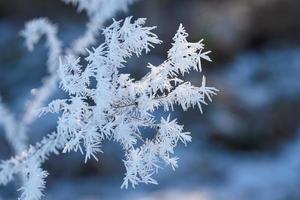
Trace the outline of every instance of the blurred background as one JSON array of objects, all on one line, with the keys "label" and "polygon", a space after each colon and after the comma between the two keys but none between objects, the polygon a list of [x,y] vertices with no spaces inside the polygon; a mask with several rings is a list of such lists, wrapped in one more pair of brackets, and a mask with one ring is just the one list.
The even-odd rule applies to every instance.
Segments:
[{"label": "blurred background", "polygon": [[[180,157],[178,169],[174,172],[167,166],[156,175],[160,185],[140,185],[135,189],[121,190],[120,188],[125,170],[122,162],[123,156],[120,146],[111,142],[105,143],[99,162],[90,161],[85,165],[83,155],[74,153],[51,157],[44,165],[49,173],[45,199],[66,200],[126,199],[151,200],[254,200],[300,200],[300,80],[300,0],[146,0],[142,0],[132,6],[126,14],[119,13],[115,18],[120,19],[129,15],[148,18],[147,25],[159,27],[155,31],[164,42],[161,46],[157,46],[151,53],[138,59],[131,59],[126,72],[131,73],[136,78],[142,77],[146,72],[145,65],[150,62],[156,65],[165,59],[173,37],[180,23],[183,23],[190,35],[189,41],[197,41],[203,38],[207,49],[212,51],[211,56],[213,63],[202,63],[209,85],[220,89],[220,93],[209,106],[205,107],[203,116],[197,109],[183,113],[179,107],[174,115],[181,124],[185,124],[185,130],[192,132],[193,142],[186,147],[178,146],[176,154]],[[25,22],[33,18],[46,16],[59,26],[59,36],[67,46],[84,31],[87,18],[84,12],[78,15],[73,7],[67,6],[58,0],[0,0],[0,94],[8,108],[12,110],[18,118],[24,110],[24,106],[31,97],[30,89],[39,87],[42,83],[42,77],[47,75],[46,67],[47,51],[42,40],[34,52],[28,52],[24,46],[24,42],[19,33]],[[30,142],[33,144],[43,136],[55,129],[56,117],[46,116],[32,124],[29,129]],[[0,195],[4,199],[16,199],[18,184],[13,182],[6,187],[0,187]],[[8,159],[12,152],[5,139],[3,129],[0,127],[0,159]],[[186,78],[199,85],[202,76],[194,73]],[[62,92],[58,90],[52,99],[63,96]]]}]

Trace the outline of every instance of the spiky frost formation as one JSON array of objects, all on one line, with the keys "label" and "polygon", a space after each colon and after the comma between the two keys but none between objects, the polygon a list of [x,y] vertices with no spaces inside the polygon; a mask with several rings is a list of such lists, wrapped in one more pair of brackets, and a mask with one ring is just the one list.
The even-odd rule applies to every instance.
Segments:
[{"label": "spiky frost formation", "polygon": [[[80,58],[71,55],[61,58],[58,73],[60,80],[60,87],[69,94],[69,99],[59,99],[52,102],[46,107],[40,110],[40,114],[53,113],[60,113],[56,131],[22,154],[7,161],[2,162],[0,166],[0,183],[5,184],[12,180],[14,173],[29,173],[27,180],[22,188],[21,199],[40,199],[47,174],[40,167],[50,154],[64,152],[79,151],[85,154],[85,162],[92,158],[98,159],[98,153],[102,151],[101,145],[104,140],[110,140],[120,143],[124,151],[124,163],[126,171],[122,187],[127,188],[130,184],[134,187],[140,183],[151,184],[158,184],[153,176],[164,163],[176,169],[178,159],[174,154],[174,149],[180,141],[185,145],[191,141],[190,133],[184,131],[183,126],[178,124],[176,119],[166,118],[155,120],[154,111],[162,107],[166,112],[172,111],[175,105],[181,106],[183,110],[197,106],[202,113],[202,105],[212,101],[212,97],[218,90],[213,87],[208,87],[204,75],[201,87],[195,86],[183,80],[184,75],[193,71],[202,72],[202,60],[211,61],[204,49],[204,45],[201,41],[193,43],[187,41],[188,35],[181,24],[173,40],[172,48],[169,50],[167,59],[160,65],[156,66],[149,64],[150,72],[140,80],[133,80],[129,74],[123,74],[118,71],[125,67],[127,59],[133,56],[140,56],[144,53],[148,53],[153,46],[161,43],[157,36],[152,32],[156,27],[144,27],[146,19],[142,18],[134,20],[130,16],[123,21],[115,21],[103,31],[105,38],[104,43],[90,50],[85,58],[87,66],[80,65]],[[145,138],[141,130],[146,127],[151,128],[154,133],[154,138]],[[34,176],[30,173],[34,170],[40,172]],[[96,80],[96,84],[91,84],[92,80]],[[31,195],[30,190],[36,191]]]}]

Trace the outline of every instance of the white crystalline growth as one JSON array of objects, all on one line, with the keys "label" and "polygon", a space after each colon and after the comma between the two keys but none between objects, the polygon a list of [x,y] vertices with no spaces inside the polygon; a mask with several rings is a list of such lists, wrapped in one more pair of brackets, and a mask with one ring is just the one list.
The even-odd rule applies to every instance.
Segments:
[{"label": "white crystalline growth", "polygon": [[[47,136],[43,140],[22,153],[22,154],[0,164],[0,183],[5,184],[13,179],[13,175],[19,173],[24,174],[27,178],[22,189],[21,199],[40,199],[48,173],[41,169],[41,164],[53,153],[57,154],[61,152],[80,151],[85,155],[85,162],[91,158],[98,160],[97,154],[102,151],[101,145],[104,140],[110,140],[120,143],[124,151],[124,163],[126,170],[122,188],[126,188],[130,185],[134,187],[140,183],[157,184],[153,176],[164,162],[175,170],[178,158],[174,155],[174,149],[180,141],[185,145],[192,140],[190,133],[184,131],[183,126],[178,124],[176,119],[169,117],[156,120],[154,111],[162,107],[166,112],[173,110],[174,105],[179,105],[185,110],[192,107],[198,107],[202,113],[202,105],[212,101],[212,96],[217,94],[218,89],[206,86],[206,79],[203,75],[202,84],[199,88],[183,80],[184,75],[193,71],[201,72],[201,60],[211,61],[204,49],[204,45],[201,41],[193,43],[187,41],[188,35],[181,24],[173,40],[172,48],[169,50],[167,59],[161,64],[157,66],[149,64],[150,72],[140,80],[133,80],[129,74],[123,74],[118,71],[126,65],[126,60],[134,55],[139,57],[161,42],[153,32],[156,27],[144,27],[146,19],[142,18],[135,20],[129,17],[122,21],[115,21],[103,31],[105,42],[97,47],[90,49],[85,59],[88,65],[82,66],[79,58],[68,56],[61,58],[58,73],[60,80],[60,87],[69,94],[69,98],[55,100],[46,107],[41,109],[41,114],[52,113],[60,113],[56,131]],[[146,138],[141,131],[145,127],[152,129],[154,134],[153,138]],[[39,173],[32,175],[32,170]],[[36,194],[30,194],[32,190]]]}]

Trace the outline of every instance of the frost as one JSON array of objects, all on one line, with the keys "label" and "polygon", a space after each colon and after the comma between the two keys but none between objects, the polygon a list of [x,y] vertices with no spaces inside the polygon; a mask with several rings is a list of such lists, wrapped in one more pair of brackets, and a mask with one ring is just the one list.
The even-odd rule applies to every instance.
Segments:
[{"label": "frost", "polygon": [[[145,27],[146,18],[134,19],[128,16],[125,20],[115,21],[101,32],[105,38],[104,43],[88,49],[86,57],[78,57],[76,47],[62,54],[61,45],[56,36],[57,28],[46,19],[38,19],[28,23],[22,34],[26,39],[26,43],[29,49],[32,49],[42,35],[46,35],[49,52],[48,67],[51,79],[55,79],[50,85],[56,86],[55,81],[59,79],[59,87],[68,93],[69,98],[53,100],[48,106],[41,108],[42,101],[39,96],[34,104],[36,114],[59,113],[56,131],[44,137],[41,141],[14,157],[0,164],[0,183],[4,185],[13,179],[15,174],[21,174],[26,178],[21,189],[22,193],[20,199],[29,200],[39,200],[42,196],[42,192],[45,188],[45,179],[48,174],[41,167],[42,163],[52,154],[66,153],[73,151],[78,151],[85,155],[85,162],[92,158],[98,161],[98,154],[102,152],[101,144],[105,140],[110,140],[120,144],[124,152],[124,163],[126,171],[122,188],[134,187],[140,183],[151,184],[158,184],[154,177],[163,164],[168,165],[175,171],[178,159],[174,154],[174,149],[179,142],[185,145],[192,140],[190,133],[184,131],[183,125],[178,124],[177,120],[170,117],[155,120],[154,111],[162,107],[166,112],[174,110],[174,105],[180,105],[183,110],[197,106],[202,113],[202,106],[212,101],[212,97],[219,91],[215,88],[206,86],[206,79],[204,75],[202,83],[199,87],[183,80],[185,74],[194,71],[202,72],[202,60],[211,61],[208,55],[209,51],[204,51],[204,45],[202,40],[195,43],[187,41],[188,34],[181,24],[173,40],[172,47],[169,51],[166,60],[158,66],[148,65],[150,72],[139,80],[132,79],[129,74],[120,74],[120,69],[126,67],[127,60],[133,56],[140,56],[149,51],[161,42],[153,31],[157,27]],[[86,1],[72,0],[65,0],[65,2],[77,5],[79,10],[85,10],[92,19],[90,23],[98,24],[120,9],[125,9],[133,1],[95,0]],[[153,132],[154,138],[146,138],[141,131],[144,128],[150,128]],[[15,123],[12,117],[3,120],[3,124]],[[99,7],[106,11],[100,15],[97,11]],[[85,66],[80,63],[83,58],[87,61]],[[94,24],[93,30],[102,27]],[[0,105],[0,111],[6,112]],[[95,84],[90,80],[96,80]],[[14,125],[8,125],[11,129]]]},{"label": "frost", "polygon": [[16,121],[15,117],[2,102],[1,97],[0,99],[0,126],[1,124],[4,128],[5,134],[7,141],[9,141],[15,152],[16,153],[18,154],[27,147],[25,145],[26,139],[26,137],[24,127],[18,125],[17,121]]},{"label": "frost", "polygon": [[128,6],[139,0],[63,0],[66,4],[70,3],[74,5],[74,6],[78,6],[78,11],[85,11],[89,18],[89,22],[87,23],[87,27],[85,33],[81,37],[74,41],[69,51],[70,53],[75,54],[85,53],[85,48],[96,42],[96,38],[95,38],[99,31],[103,27],[104,22],[112,18],[117,12],[122,11],[127,11]]},{"label": "frost", "polygon": [[45,179],[48,175],[48,173],[40,168],[41,167],[37,165],[39,164],[33,160],[28,162],[28,166],[25,168],[23,172],[26,177],[26,181],[24,186],[23,186],[18,190],[23,191],[20,197],[20,200],[29,200],[27,199],[34,200],[40,200],[43,195],[42,191],[45,189]]}]

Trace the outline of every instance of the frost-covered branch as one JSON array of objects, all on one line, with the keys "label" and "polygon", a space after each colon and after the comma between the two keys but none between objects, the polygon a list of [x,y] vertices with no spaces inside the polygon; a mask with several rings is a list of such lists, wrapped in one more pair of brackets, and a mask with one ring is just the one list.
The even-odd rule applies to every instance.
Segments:
[{"label": "frost-covered branch", "polygon": [[31,161],[27,163],[27,165],[23,171],[24,175],[26,178],[25,185],[18,190],[22,191],[22,193],[19,199],[22,200],[40,200],[43,195],[42,191],[45,189],[45,179],[48,175],[48,173],[40,168],[39,163],[34,160],[31,160]]},{"label": "frost-covered branch", "polygon": [[24,29],[20,34],[25,38],[25,42],[28,49],[29,49],[31,52],[44,34],[46,37],[46,45],[49,50],[48,56],[47,67],[49,74],[49,76],[44,79],[43,84],[39,89],[34,89],[34,99],[26,104],[26,109],[21,123],[25,125],[30,123],[36,119],[36,113],[38,109],[44,105],[44,103],[53,93],[57,87],[58,76],[57,78],[58,60],[59,56],[61,56],[62,52],[62,46],[60,41],[57,36],[57,27],[48,20],[44,18],[40,18],[31,21],[26,24]]},{"label": "frost-covered branch", "polygon": [[[174,170],[177,166],[177,157],[173,155],[175,146],[180,142],[185,145],[192,140],[189,132],[184,132],[183,126],[178,124],[176,119],[171,120],[170,115],[167,119],[155,120],[154,111],[162,107],[166,112],[172,110],[174,105],[178,104],[185,110],[196,106],[202,111],[202,105],[212,101],[212,96],[216,94],[218,90],[212,87],[207,87],[205,75],[203,77],[201,87],[194,86],[189,82],[183,80],[184,75],[193,71],[201,72],[202,68],[201,63],[203,59],[209,61],[208,52],[204,52],[204,47],[202,40],[196,43],[187,42],[188,35],[181,24],[173,40],[172,47],[168,53],[168,57],[161,65],[155,66],[149,64],[150,72],[138,81],[131,78],[129,74],[122,74],[119,70],[125,67],[126,60],[133,56],[139,57],[161,42],[153,32],[156,27],[144,27],[146,19],[142,18],[135,20],[129,17],[122,21],[115,21],[103,31],[105,38],[104,43],[90,50],[85,58],[87,62],[86,66],[81,65],[80,58],[70,55],[62,58],[59,63],[58,76],[60,80],[60,87],[70,95],[68,99],[55,100],[46,107],[40,110],[40,114],[53,113],[60,113],[55,133],[45,138],[23,154],[3,162],[0,166],[0,183],[5,184],[13,179],[14,174],[21,173],[35,169],[40,173],[36,176],[28,175],[28,180],[22,188],[23,192],[21,197],[28,198],[28,190],[33,184],[36,192],[33,198],[39,199],[44,185],[44,179],[47,174],[40,167],[51,153],[79,151],[85,155],[85,162],[92,158],[98,160],[97,154],[102,152],[101,144],[105,140],[110,140],[120,143],[125,154],[124,163],[126,170],[124,181],[121,187],[127,188],[131,184],[134,188],[138,183],[157,184],[154,177],[163,162]],[[154,138],[146,138],[141,131],[146,126],[154,131]],[[38,164],[30,167],[32,162]],[[36,184],[31,182],[37,178]],[[92,83],[92,79],[97,83]]]},{"label": "frost-covered branch", "polygon": [[177,163],[178,157],[171,157],[174,153],[174,149],[179,141],[187,145],[187,142],[191,142],[191,137],[189,132],[183,132],[183,126],[177,124],[176,120],[170,121],[170,116],[166,119],[162,118],[160,123],[157,128],[158,130],[154,139],[150,140],[146,140],[144,144],[140,147],[131,149],[126,154],[126,158],[124,162],[126,169],[126,175],[123,183],[121,187],[127,188],[130,183],[133,187],[140,183],[153,184],[157,184],[156,180],[152,178],[152,175],[156,173],[160,167],[160,161],[164,161],[166,164],[171,166],[174,171],[178,167]]},{"label": "frost-covered branch", "polygon": [[32,163],[39,164],[43,163],[48,157],[51,154],[59,154],[59,150],[61,150],[66,142],[66,140],[69,138],[65,138],[55,132],[51,134],[50,134],[45,137],[39,142],[34,146],[30,146],[28,150],[23,152],[7,161],[3,161],[0,165],[0,183],[1,185],[5,185],[9,182],[13,180],[14,176],[15,175],[19,173],[23,174]]},{"label": "frost-covered branch", "polygon": [[[58,78],[57,75],[58,61],[59,57],[65,55],[60,41],[57,36],[57,27],[45,18],[39,18],[31,21],[26,24],[24,29],[20,34],[25,38],[26,46],[31,52],[42,36],[45,35],[46,37],[47,46],[49,49],[48,61],[47,61],[49,76],[44,78],[42,86],[38,89],[34,89],[34,99],[28,102],[22,122],[25,126],[35,120],[37,116],[36,114],[38,109],[43,106],[46,100],[53,94],[57,87]],[[129,5],[138,0],[88,0],[90,1],[82,0],[61,0],[68,4],[70,3],[74,6],[78,6],[78,11],[85,11],[89,18],[86,31],[82,36],[74,41],[71,47],[66,50],[71,55],[77,56],[85,52],[88,47],[95,42],[95,38],[98,34],[103,25],[107,20],[112,18],[118,11],[127,11]]]},{"label": "frost-covered branch", "polygon": [[78,7],[78,11],[85,11],[89,19],[86,29],[83,35],[74,41],[72,45],[68,50],[68,54],[72,54],[76,55],[86,53],[85,49],[96,42],[96,37],[106,21],[110,19],[114,16],[120,11],[127,11],[128,6],[139,0],[61,0],[68,4],[71,4]]},{"label": "frost-covered branch", "polygon": [[4,127],[5,134],[6,138],[9,142],[13,148],[13,149],[16,154],[21,154],[22,150],[26,149],[26,138],[25,131],[23,126],[19,126],[17,121],[14,116],[3,103],[0,96],[0,125]]},{"label": "frost-covered branch", "polygon": [[38,18],[40,19],[35,19],[25,24],[25,27],[21,34],[25,39],[25,43],[27,48],[31,51],[34,50],[34,46],[38,43],[42,36],[46,35],[46,45],[49,49],[47,65],[48,67],[48,71],[50,74],[55,73],[58,67],[58,58],[61,54],[62,50],[62,45],[60,41],[57,36],[57,27],[48,20],[45,18]]}]

